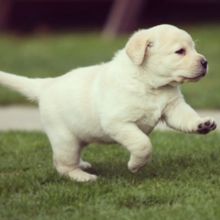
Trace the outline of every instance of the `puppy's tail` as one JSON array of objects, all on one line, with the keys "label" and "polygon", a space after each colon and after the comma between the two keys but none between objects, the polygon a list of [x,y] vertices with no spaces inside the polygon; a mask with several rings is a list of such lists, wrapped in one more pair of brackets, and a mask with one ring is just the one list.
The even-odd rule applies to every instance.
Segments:
[{"label": "puppy's tail", "polygon": [[48,79],[47,78],[43,79],[32,79],[27,77],[21,76],[16,75],[0,71],[0,84],[1,84],[7,87],[20,93],[25,96],[29,99],[37,102],[40,95],[41,90],[42,92],[43,87]]}]

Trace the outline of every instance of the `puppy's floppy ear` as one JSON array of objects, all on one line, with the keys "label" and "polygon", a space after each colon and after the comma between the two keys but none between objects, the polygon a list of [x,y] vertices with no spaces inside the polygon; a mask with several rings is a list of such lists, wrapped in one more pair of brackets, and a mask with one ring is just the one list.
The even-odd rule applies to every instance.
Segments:
[{"label": "puppy's floppy ear", "polygon": [[134,64],[139,65],[140,65],[143,63],[145,55],[147,48],[150,43],[148,39],[147,38],[147,31],[145,30],[140,30],[132,35],[130,39],[128,41],[125,47],[125,50],[130,59],[132,60]]}]

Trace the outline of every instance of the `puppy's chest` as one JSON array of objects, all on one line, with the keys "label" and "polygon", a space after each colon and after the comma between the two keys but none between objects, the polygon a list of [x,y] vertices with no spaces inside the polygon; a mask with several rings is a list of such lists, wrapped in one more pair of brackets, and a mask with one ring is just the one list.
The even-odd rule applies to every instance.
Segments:
[{"label": "puppy's chest", "polygon": [[161,118],[162,116],[163,110],[166,105],[166,100],[159,100],[155,99],[154,101],[149,101],[142,106],[141,112],[136,122],[136,123],[141,130],[146,133],[148,133],[152,131],[153,129],[157,124]]},{"label": "puppy's chest", "polygon": [[141,116],[136,122],[136,123],[140,129],[144,131],[146,133],[150,132],[156,125],[160,119],[161,117],[161,111],[157,108],[150,108],[152,109],[148,109],[145,113],[144,112]]}]

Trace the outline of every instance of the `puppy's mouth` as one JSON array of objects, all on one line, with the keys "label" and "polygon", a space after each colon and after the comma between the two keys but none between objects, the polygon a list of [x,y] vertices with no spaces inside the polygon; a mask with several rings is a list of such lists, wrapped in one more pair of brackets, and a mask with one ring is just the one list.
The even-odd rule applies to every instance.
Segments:
[{"label": "puppy's mouth", "polygon": [[206,74],[205,70],[204,72],[200,73],[193,77],[187,77],[183,76],[183,80],[186,81],[196,82],[197,81],[204,77]]},{"label": "puppy's mouth", "polygon": [[188,82],[196,82],[200,80],[202,78],[207,74],[207,71],[203,71],[199,73],[192,77],[188,77],[184,76],[183,75],[178,77],[174,80],[169,83],[169,85],[174,86],[179,85],[177,84],[182,84]]}]

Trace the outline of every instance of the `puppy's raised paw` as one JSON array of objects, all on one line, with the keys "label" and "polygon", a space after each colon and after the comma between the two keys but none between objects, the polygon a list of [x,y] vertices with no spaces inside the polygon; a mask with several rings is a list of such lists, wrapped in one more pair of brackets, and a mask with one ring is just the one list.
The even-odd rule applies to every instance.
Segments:
[{"label": "puppy's raised paw", "polygon": [[205,120],[204,118],[204,121],[198,124],[197,131],[199,134],[206,134],[216,129],[217,126],[214,120],[210,118],[206,118]]}]

